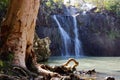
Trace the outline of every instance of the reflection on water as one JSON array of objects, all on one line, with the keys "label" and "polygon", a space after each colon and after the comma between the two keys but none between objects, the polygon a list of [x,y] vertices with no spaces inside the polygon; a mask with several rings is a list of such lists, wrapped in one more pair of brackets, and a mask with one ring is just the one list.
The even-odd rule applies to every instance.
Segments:
[{"label": "reflection on water", "polygon": [[[120,80],[120,57],[82,57],[84,58],[76,59],[79,63],[79,67],[78,65],[77,70],[86,70],[95,69],[98,73],[99,71],[99,75],[98,76],[103,78],[107,76],[114,76],[116,80]],[[47,63],[44,63],[52,66],[56,65],[60,65],[67,61],[67,59],[65,59],[58,57],[51,57],[48,61]],[[72,66],[72,63],[71,64]]]}]

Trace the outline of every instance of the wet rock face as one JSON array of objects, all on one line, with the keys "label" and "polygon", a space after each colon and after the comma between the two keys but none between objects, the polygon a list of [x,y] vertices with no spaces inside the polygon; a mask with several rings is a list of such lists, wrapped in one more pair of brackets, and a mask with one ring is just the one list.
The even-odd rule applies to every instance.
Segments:
[{"label": "wet rock face", "polygon": [[119,51],[120,53],[120,30],[119,26],[120,24],[118,23],[120,20],[112,16],[107,14],[108,13],[94,13],[90,12],[83,15],[80,15],[77,17],[79,25],[80,29],[79,27],[79,32],[80,38],[82,42],[83,50],[84,48],[85,55],[94,56],[120,56]]},{"label": "wet rock face", "polygon": [[[81,41],[82,46],[84,54],[90,56],[120,56],[119,52],[120,52],[120,18],[115,17],[115,14],[114,16],[109,13],[109,14],[106,12],[94,13],[96,12],[88,12],[86,13],[81,13],[75,18],[77,18],[77,22],[79,30],[78,30],[79,32],[78,36]],[[61,56],[61,53],[64,47],[62,46],[64,45],[60,34],[58,29],[58,25],[56,23],[53,19],[51,16],[51,19],[49,21],[51,26],[50,27],[41,25],[38,24],[38,28],[36,29],[37,33],[41,39],[42,38],[49,36],[50,40],[51,40],[51,44],[50,46],[51,52],[53,56]],[[74,44],[74,33],[71,31],[74,29],[73,26],[73,21],[71,17],[72,16],[65,16],[64,14],[60,16],[62,17],[58,17],[59,21],[60,21],[61,25],[67,32],[67,33],[71,33],[68,35],[73,38],[71,41],[72,45],[69,50],[70,50],[71,53],[74,53],[74,48],[73,50]]]},{"label": "wet rock face", "polygon": [[83,44],[83,48],[86,53],[86,55],[95,56],[115,56],[119,55],[119,49],[115,48],[118,47],[119,47],[120,44],[118,43],[117,45],[119,46],[116,46],[116,41],[112,40],[108,37],[104,35],[104,36],[97,35],[93,35],[89,37],[91,38],[90,39],[86,38],[83,38],[83,42],[82,40]]},{"label": "wet rock face", "polygon": [[[36,30],[37,33],[40,38],[44,38],[48,36],[49,36],[50,40],[51,40],[50,49],[50,50],[52,54],[50,55],[59,56],[60,56],[61,50],[60,49],[62,45],[61,37],[59,33],[59,31],[57,27],[51,27],[53,26],[49,27],[38,26]],[[56,25],[55,24],[55,26],[56,26]],[[56,55],[56,53],[57,53],[57,54]]]},{"label": "wet rock face", "polygon": [[42,61],[46,61],[49,57],[51,54],[51,52],[49,48],[51,42],[49,38],[47,37],[46,37],[42,39],[40,39],[36,36],[35,35],[34,46],[34,50],[37,55],[37,58],[38,62]]},{"label": "wet rock face", "polygon": [[[47,26],[42,26],[38,25],[36,28],[36,31],[39,37],[42,38],[49,36],[49,37],[51,41],[50,49],[52,54],[52,56],[61,56],[62,52],[65,52],[65,48],[63,39],[60,33],[60,31],[56,22],[52,17],[51,15],[51,25],[53,25],[49,27]],[[74,34],[73,30],[74,28],[73,24],[73,20],[72,16],[68,16],[60,15],[58,17],[60,24],[62,27],[63,28],[66,30],[64,31],[68,31],[66,32],[70,34],[68,35],[72,38],[74,38]],[[75,39],[71,40],[71,46],[69,46],[69,51],[70,53],[71,51],[71,55],[75,55],[73,54],[72,53],[74,53],[74,40]]]}]

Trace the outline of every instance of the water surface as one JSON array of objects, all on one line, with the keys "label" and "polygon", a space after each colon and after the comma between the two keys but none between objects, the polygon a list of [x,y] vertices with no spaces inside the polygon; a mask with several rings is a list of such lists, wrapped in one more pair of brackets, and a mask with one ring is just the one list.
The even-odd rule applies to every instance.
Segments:
[{"label": "water surface", "polygon": [[[86,71],[87,70],[94,69],[99,73],[98,77],[101,77],[103,79],[107,76],[114,76],[115,78],[115,80],[120,80],[120,57],[81,57],[83,58],[76,59],[79,63],[79,67],[78,65],[77,70],[85,70]],[[52,57],[47,61],[49,62],[44,63],[50,65],[51,66],[58,65],[58,66],[66,62],[67,60],[67,59],[59,57]],[[71,65],[74,63],[69,64]]]}]

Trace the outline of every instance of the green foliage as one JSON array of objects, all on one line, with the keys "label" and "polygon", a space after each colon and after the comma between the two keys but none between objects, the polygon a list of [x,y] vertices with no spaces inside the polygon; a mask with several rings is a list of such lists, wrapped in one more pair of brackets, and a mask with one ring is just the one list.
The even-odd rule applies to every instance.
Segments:
[{"label": "green foliage", "polygon": [[40,17],[39,20],[40,20],[42,25],[47,25],[50,23],[48,22],[50,18],[50,15],[55,14],[59,13],[57,14],[62,13],[62,11],[63,1],[59,0],[46,0],[48,1],[42,0],[40,6],[40,10],[39,13],[40,11],[39,16]]},{"label": "green foliage", "polygon": [[11,72],[7,72],[10,70],[12,61],[13,59],[13,54],[11,53],[9,53],[7,57],[6,55],[7,59],[8,60],[0,60],[0,73],[7,74],[11,74]]},{"label": "green foliage", "polygon": [[13,53],[10,53],[8,56],[8,60],[11,62],[12,61],[14,57]]},{"label": "green foliage", "polygon": [[3,61],[1,59],[0,61],[0,67],[4,66],[3,65]]},{"label": "green foliage", "polygon": [[[0,66],[4,65],[3,64],[2,60],[3,61],[7,62],[5,61],[7,61],[11,63],[13,61],[14,55],[13,53],[7,52],[9,53],[6,52],[4,53],[3,52],[0,56]],[[5,55],[3,54],[7,54],[8,55]]]},{"label": "green foliage", "polygon": [[99,8],[105,7],[104,6],[104,0],[86,0],[84,1],[95,5]]},{"label": "green foliage", "polygon": [[118,15],[120,15],[120,1],[118,0],[107,0],[104,2],[105,8],[105,9],[110,10],[108,11],[114,12]]},{"label": "green foliage", "polygon": [[120,16],[120,1],[118,0],[85,0],[85,2],[91,3],[97,6],[100,10],[105,9],[107,10],[115,13],[119,16]]},{"label": "green foliage", "polygon": [[48,7],[53,10],[54,9],[55,9],[57,5],[57,8],[61,8],[63,6],[61,6],[63,2],[60,0],[50,0],[45,3],[46,5],[46,7]]},{"label": "green foliage", "polygon": [[4,73],[4,70],[8,68],[8,63],[9,62],[5,61],[0,60],[0,70],[1,68],[0,73]]},{"label": "green foliage", "polygon": [[0,60],[0,68],[6,67],[8,65],[6,63],[8,62]]},{"label": "green foliage", "polygon": [[8,3],[8,0],[0,0],[0,10],[1,10],[7,7]]},{"label": "green foliage", "polygon": [[8,0],[0,0],[0,24],[1,22],[2,21],[4,16],[5,16],[7,10],[8,4]]},{"label": "green foliage", "polygon": [[115,39],[119,37],[120,39],[120,31],[116,30],[110,30],[108,33],[109,38],[114,40]]}]

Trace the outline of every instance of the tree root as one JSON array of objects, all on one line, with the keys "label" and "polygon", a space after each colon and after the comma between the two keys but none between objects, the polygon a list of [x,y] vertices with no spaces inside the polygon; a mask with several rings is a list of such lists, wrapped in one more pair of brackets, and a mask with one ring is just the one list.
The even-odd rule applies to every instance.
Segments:
[{"label": "tree root", "polygon": [[[38,72],[36,73],[34,73],[27,69],[19,66],[11,65],[14,67],[11,67],[13,72],[13,74],[12,75],[0,74],[0,80],[88,80],[88,78],[86,78],[83,76],[81,75],[83,74],[88,75],[92,75],[97,72],[93,69],[94,70],[85,71],[81,72],[76,70],[76,68],[78,65],[79,64],[75,59],[71,58],[68,60],[68,61],[63,64],[59,66],[56,66],[52,67],[48,65],[40,64],[36,64],[35,67],[36,67]],[[73,60],[74,64],[75,65],[71,66],[69,65]]]},{"label": "tree root", "polygon": [[[49,69],[47,65],[39,64],[37,66],[39,74],[43,75],[44,76],[56,77],[60,77],[61,76],[57,73],[49,70],[50,66]],[[52,66],[51,69],[53,69]],[[46,66],[47,66],[47,67],[46,68]]]},{"label": "tree root", "polygon": [[11,76],[4,74],[0,74],[0,80],[15,80],[20,79],[16,76]]},{"label": "tree root", "polygon": [[18,73],[22,76],[29,77],[37,77],[39,75],[37,74],[32,72],[27,69],[20,66],[15,66],[14,64],[13,68],[13,72]]},{"label": "tree root", "polygon": [[[60,66],[57,66],[51,67],[47,65],[41,64],[37,64],[36,66],[38,70],[39,73],[44,76],[57,77],[61,77],[65,74],[73,73],[72,72],[77,69],[75,68],[77,67],[79,63],[75,60],[76,59],[70,58],[67,62]],[[70,62],[72,62],[73,60],[74,64],[71,68],[71,66],[68,66]]]}]

